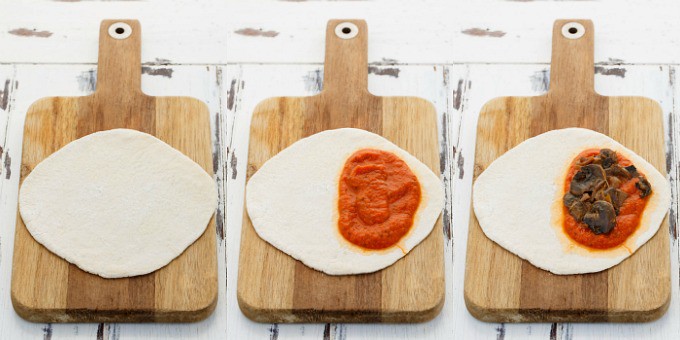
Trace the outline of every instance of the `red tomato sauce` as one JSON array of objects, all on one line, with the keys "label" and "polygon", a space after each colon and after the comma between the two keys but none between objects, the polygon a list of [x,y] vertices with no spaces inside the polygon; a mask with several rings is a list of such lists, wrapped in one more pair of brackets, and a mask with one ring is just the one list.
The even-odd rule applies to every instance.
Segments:
[{"label": "red tomato sauce", "polygon": [[339,180],[339,190],[338,209],[339,213],[338,224],[339,231],[344,238],[353,244],[368,249],[375,250],[388,248],[398,243],[409,231],[413,224],[415,214],[421,201],[421,189],[417,178],[404,161],[394,154],[386,151],[371,149],[361,149],[350,156],[345,164]]},{"label": "red tomato sauce", "polygon": [[[630,195],[624,201],[616,218],[616,225],[610,233],[606,234],[596,234],[588,228],[586,224],[582,222],[577,222],[569,212],[567,207],[563,205],[563,211],[564,221],[563,225],[565,233],[573,240],[587,247],[599,250],[609,249],[620,245],[626,241],[638,228],[643,211],[650,196],[644,198],[640,198],[640,191],[635,185],[639,179],[634,177],[622,183],[619,189]],[[569,191],[570,183],[579,168],[575,163],[582,157],[596,156],[599,152],[599,149],[590,149],[584,151],[577,156],[570,166],[565,183],[565,192]],[[618,164],[623,167],[633,164],[617,152]]]}]

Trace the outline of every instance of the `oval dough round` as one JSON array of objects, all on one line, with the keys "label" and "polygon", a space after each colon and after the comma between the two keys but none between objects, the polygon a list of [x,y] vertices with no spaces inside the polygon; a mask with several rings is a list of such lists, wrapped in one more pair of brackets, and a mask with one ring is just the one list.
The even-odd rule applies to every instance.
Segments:
[{"label": "oval dough round", "polygon": [[[429,168],[407,152],[381,136],[360,129],[345,128],[324,131],[298,141],[271,158],[249,180],[246,190],[247,212],[258,235],[274,246],[310,267],[331,275],[357,274],[373,272],[389,266],[404,256],[430,234],[443,206],[444,195],[441,181]],[[419,180],[421,187],[421,202],[414,218],[414,224],[408,234],[401,239],[397,246],[375,251],[362,249],[346,241],[338,231],[337,216],[338,180],[346,160],[356,151],[365,148],[378,149],[394,153],[404,161]]]},{"label": "oval dough round", "polygon": [[[476,180],[473,187],[473,208],[482,230],[493,241],[536,266],[556,274],[578,274],[602,271],[619,263],[629,256],[656,234],[670,206],[670,185],[663,174],[641,157],[606,135],[579,127],[550,131],[524,141],[495,160]],[[650,182],[653,192],[642,215],[639,228],[620,246],[606,250],[590,250],[570,239],[563,231],[562,197],[565,193],[564,186],[567,170],[574,158],[582,151],[591,148],[609,148],[629,159]]]},{"label": "oval dough round", "polygon": [[146,274],[161,268],[178,256],[204,232],[216,206],[216,187],[212,178],[205,170],[182,153],[149,134],[127,129],[116,129],[90,134],[68,144],[39,163],[22,183],[19,200],[20,214],[28,230],[37,241],[54,253],[88,272],[107,278],[119,278]]}]

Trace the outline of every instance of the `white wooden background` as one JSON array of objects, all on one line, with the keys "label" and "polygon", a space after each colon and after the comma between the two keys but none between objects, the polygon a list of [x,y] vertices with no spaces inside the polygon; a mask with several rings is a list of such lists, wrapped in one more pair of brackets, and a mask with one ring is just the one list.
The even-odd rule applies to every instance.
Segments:
[{"label": "white wooden background", "polygon": [[[132,1],[92,2],[67,0],[46,2],[0,0],[0,339],[225,339],[636,339],[680,339],[679,254],[677,225],[680,149],[676,146],[680,138],[680,84],[680,7],[673,0],[638,3],[626,1],[450,1],[316,2]],[[442,177],[447,193],[444,229],[445,243],[447,295],[442,314],[431,322],[411,325],[347,324],[256,324],[241,315],[235,297],[250,115],[256,103],[270,96],[315,94],[322,87],[325,23],[329,18],[365,18],[369,26],[369,90],[378,95],[416,95],[433,101],[438,111]],[[666,121],[667,169],[674,190],[670,230],[661,230],[671,234],[672,300],[668,313],[658,321],[642,324],[493,324],[476,321],[465,309],[462,293],[476,125],[480,106],[493,97],[507,95],[537,95],[547,91],[553,19],[568,18],[593,18],[596,32],[596,90],[605,95],[643,95],[661,102]],[[218,215],[219,299],[215,313],[203,322],[188,324],[36,324],[23,321],[13,311],[9,295],[24,115],[30,103],[44,96],[76,96],[91,93],[95,87],[99,20],[106,18],[135,18],[141,20],[143,33],[143,90],[150,95],[189,95],[205,101],[210,106],[214,146],[215,174],[220,196]]]}]

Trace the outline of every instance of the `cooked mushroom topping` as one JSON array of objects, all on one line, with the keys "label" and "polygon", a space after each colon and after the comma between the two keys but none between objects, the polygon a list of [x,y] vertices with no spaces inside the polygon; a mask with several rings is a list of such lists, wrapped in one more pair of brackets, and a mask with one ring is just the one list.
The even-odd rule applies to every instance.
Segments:
[{"label": "cooked mushroom topping", "polygon": [[596,201],[588,212],[584,215],[583,220],[594,233],[597,234],[609,233],[613,229],[616,224],[616,213],[614,207],[609,203],[605,201]]},{"label": "cooked mushroom topping", "polygon": [[574,217],[577,222],[583,222],[596,234],[609,233],[616,225],[616,219],[624,202],[630,195],[619,188],[631,179],[637,178],[635,185],[640,191],[640,198],[648,196],[652,191],[650,183],[637,171],[636,167],[632,165],[624,167],[618,164],[619,159],[616,153],[609,149],[601,149],[597,155],[579,158],[575,163],[578,170],[573,176],[569,185],[569,191],[563,196],[563,203],[568,209],[570,215]]},{"label": "cooked mushroom topping", "polygon": [[578,197],[570,193],[568,193],[564,195],[563,200],[563,204],[568,207],[570,207],[575,203],[580,201]]},{"label": "cooked mushroom topping", "polygon": [[584,166],[593,163],[594,159],[593,155],[589,157],[582,157],[575,163],[579,166]]},{"label": "cooked mushroom topping", "polygon": [[597,191],[593,193],[593,199],[592,201],[607,200],[606,198],[605,191],[607,188],[604,187],[597,190]]},{"label": "cooked mushroom topping", "polygon": [[643,177],[639,177],[638,183],[637,181],[635,185],[641,192],[640,197],[643,198],[647,196],[651,193],[651,186],[649,182]]},{"label": "cooked mushroom topping", "polygon": [[592,192],[606,185],[604,168],[597,164],[590,164],[582,167],[573,177],[570,186],[570,192],[576,196],[580,196],[587,192]]},{"label": "cooked mushroom topping", "polygon": [[607,176],[613,176],[625,179],[627,179],[631,178],[631,173],[624,168],[618,165],[619,164],[614,164],[605,170]]},{"label": "cooked mushroom topping", "polygon": [[602,167],[606,169],[613,165],[618,163],[618,158],[615,152],[609,149],[601,149],[600,152],[599,156]]},{"label": "cooked mushroom topping", "polygon": [[619,188],[621,184],[621,180],[614,176],[609,176],[611,177],[607,177],[607,182],[609,186],[610,187]]},{"label": "cooked mushroom topping", "polygon": [[592,203],[579,201],[578,200],[568,207],[568,208],[570,215],[571,215],[578,220],[579,220],[583,219],[586,213],[591,209],[592,205]]},{"label": "cooked mushroom topping", "polygon": [[604,191],[605,199],[608,202],[612,204],[615,210],[617,215],[618,215],[620,207],[628,196],[629,195],[621,190],[611,187]]},{"label": "cooked mushroom topping", "polygon": [[587,211],[588,212],[590,209],[591,203],[582,198],[588,195],[586,194],[580,198],[572,194],[568,193],[564,196],[563,201],[564,205],[568,207],[570,214],[579,220],[581,220]]}]

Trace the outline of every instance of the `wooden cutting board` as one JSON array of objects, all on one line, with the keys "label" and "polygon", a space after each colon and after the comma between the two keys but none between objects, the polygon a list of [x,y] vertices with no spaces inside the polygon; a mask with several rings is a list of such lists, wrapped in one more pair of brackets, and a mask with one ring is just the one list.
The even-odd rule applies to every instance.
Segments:
[{"label": "wooden cutting board", "polygon": [[[372,274],[341,276],[330,276],[309,268],[259,238],[244,211],[238,281],[238,299],[241,310],[250,319],[260,322],[416,322],[429,320],[438,314],[443,305],[444,295],[443,241],[441,219],[436,224],[432,233],[406,256],[388,268]],[[362,20],[330,20],[327,25],[323,92],[315,96],[270,98],[260,103],[253,114],[249,149],[248,178],[265,162],[280,151],[301,138],[329,129],[348,127],[361,128],[381,135],[414,155],[437,173],[439,165],[436,114],[432,104],[420,98],[410,97],[378,97],[369,93],[367,87],[367,24]]]},{"label": "wooden cutting board", "polygon": [[[670,296],[670,274],[668,220],[664,221],[658,233],[632,256],[618,265],[600,273],[561,276],[539,269],[502,248],[487,238],[479,226],[475,214],[471,211],[464,292],[466,304],[471,314],[480,320],[494,322],[634,322],[653,320],[660,317],[668,307]],[[504,97],[493,99],[485,105],[480,113],[475,158],[475,179],[495,159],[524,140],[550,130],[571,127],[588,128],[608,135],[645,158],[661,172],[665,174],[664,138],[661,108],[655,101],[640,97],[608,97],[597,94],[594,89],[593,39],[594,33],[592,21],[587,20],[557,20],[554,25],[550,88],[547,94],[534,97]],[[572,27],[572,21],[584,27]],[[574,38],[584,32],[582,37]]]},{"label": "wooden cutting board", "polygon": [[[21,317],[33,322],[183,322],[204,319],[214,310],[217,298],[217,275],[215,229],[214,217],[210,222],[204,234],[181,255],[163,268],[147,275],[120,279],[105,279],[83,271],[52,253],[33,239],[17,213],[11,293],[14,308]],[[208,108],[200,100],[184,97],[150,97],[141,92],[141,27],[137,20],[104,20],[100,27],[99,57],[96,92],[92,95],[81,97],[58,97],[44,98],[34,103],[27,113],[24,134],[21,182],[38,163],[67,143],[94,132],[116,128],[131,128],[154,135],[191,158],[212,175],[211,141]]]}]

